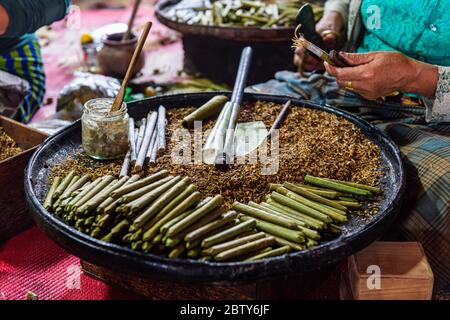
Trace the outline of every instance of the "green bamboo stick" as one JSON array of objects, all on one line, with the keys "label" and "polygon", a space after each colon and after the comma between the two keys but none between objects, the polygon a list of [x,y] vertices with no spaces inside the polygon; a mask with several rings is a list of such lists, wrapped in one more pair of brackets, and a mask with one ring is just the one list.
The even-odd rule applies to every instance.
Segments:
[{"label": "green bamboo stick", "polygon": [[291,229],[297,229],[297,224],[294,220],[285,218],[281,216],[272,214],[257,208],[237,202],[232,205],[234,209],[249,216],[263,220],[278,225]]},{"label": "green bamboo stick", "polygon": [[370,191],[358,188],[337,182],[332,181],[321,178],[315,177],[308,175],[306,175],[304,179],[306,183],[308,183],[313,185],[330,189],[342,192],[347,193],[353,194],[361,196],[372,196],[372,192]]},{"label": "green bamboo stick", "polygon": [[[338,203],[334,201],[328,199],[309,191],[306,189],[297,186],[291,183],[286,182],[282,186],[289,190],[310,200],[335,208],[341,211],[340,214],[345,214],[346,207],[341,205]],[[344,213],[341,212],[344,211]]]},{"label": "green bamboo stick", "polygon": [[276,201],[284,205],[285,205],[312,217],[325,223],[329,223],[333,220],[328,216],[314,209],[288,197],[276,192],[273,192],[270,196]]},{"label": "green bamboo stick", "polygon": [[174,235],[187,228],[193,224],[207,214],[223,204],[224,199],[221,195],[217,195],[208,202],[208,203],[201,207],[195,210],[192,214],[178,222],[174,225],[168,229],[166,234],[169,236]]},{"label": "green bamboo stick", "polygon": [[244,232],[253,229],[256,225],[256,220],[249,218],[248,220],[238,224],[220,233],[214,235],[210,237],[204,239],[201,244],[201,248],[207,248],[212,246],[218,243],[224,242],[238,236]]},{"label": "green bamboo stick", "polygon": [[260,239],[253,242],[247,243],[232,249],[222,252],[214,256],[214,260],[219,261],[224,261],[232,259],[258,250],[263,249],[272,245],[276,243],[275,239],[272,237],[266,237],[261,239]]},{"label": "green bamboo stick", "polygon": [[185,246],[186,246],[187,249],[191,249],[193,248],[200,247],[201,243],[204,239],[212,236],[230,228],[233,225],[235,225],[231,222],[230,222],[196,239],[192,241],[186,242]]},{"label": "green bamboo stick", "polygon": [[51,208],[53,201],[53,197],[54,193],[61,181],[61,178],[59,177],[55,177],[50,188],[43,205],[46,210],[47,208],[47,210]]},{"label": "green bamboo stick", "polygon": [[[113,198],[117,199],[124,195],[142,188],[153,183],[166,177],[170,174],[167,170],[162,170],[145,178],[140,180],[136,180],[136,181],[114,191],[111,195]],[[139,178],[140,176],[138,175],[134,175]]]},{"label": "green bamboo stick", "polygon": [[[279,237],[298,243],[304,243],[305,241],[304,233],[300,231],[293,230],[276,225],[272,223],[260,220],[256,220],[256,228],[261,231]],[[242,221],[247,221],[252,218],[245,216],[241,216],[240,219]]]},{"label": "green bamboo stick", "polygon": [[255,261],[271,257],[280,256],[287,253],[291,252],[291,247],[287,245],[276,249],[271,250],[267,252],[258,254],[246,259],[245,261]]}]

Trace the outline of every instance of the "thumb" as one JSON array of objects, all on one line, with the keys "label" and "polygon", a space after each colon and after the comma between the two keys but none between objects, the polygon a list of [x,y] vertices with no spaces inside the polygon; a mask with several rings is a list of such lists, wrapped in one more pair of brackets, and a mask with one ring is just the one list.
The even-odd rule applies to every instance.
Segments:
[{"label": "thumb", "polygon": [[348,63],[353,66],[355,66],[369,63],[373,61],[374,59],[373,55],[370,53],[364,53],[358,54],[360,53],[355,53],[339,52],[339,55]]}]

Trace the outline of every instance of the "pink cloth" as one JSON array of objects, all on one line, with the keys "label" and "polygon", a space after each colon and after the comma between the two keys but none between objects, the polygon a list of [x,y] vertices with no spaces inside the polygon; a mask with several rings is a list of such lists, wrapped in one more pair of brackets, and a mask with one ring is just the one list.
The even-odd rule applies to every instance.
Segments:
[{"label": "pink cloth", "polygon": [[[49,117],[55,112],[57,96],[62,88],[72,80],[74,71],[79,70],[81,65],[82,53],[80,43],[81,34],[92,31],[104,25],[118,22],[127,23],[131,13],[131,9],[96,9],[94,10],[82,10],[80,15],[79,24],[70,18],[53,24],[51,29],[57,33],[57,38],[51,40],[49,44],[41,49],[47,78],[46,87],[47,91],[45,101],[52,100],[48,105],[42,106],[33,118],[32,122],[43,120]],[[180,39],[173,43],[161,47],[160,40],[173,32],[158,22],[155,16],[153,6],[141,5],[135,20],[135,29],[148,20],[153,22],[152,30],[144,48],[147,59],[143,72],[146,78],[161,82],[167,82],[177,77],[177,73],[183,66],[183,51]],[[153,70],[159,69],[160,74],[153,76]]]}]

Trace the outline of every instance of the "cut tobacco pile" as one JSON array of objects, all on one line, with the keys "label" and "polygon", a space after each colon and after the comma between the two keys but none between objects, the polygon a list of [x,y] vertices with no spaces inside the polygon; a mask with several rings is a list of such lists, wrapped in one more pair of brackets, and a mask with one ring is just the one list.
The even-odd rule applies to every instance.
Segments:
[{"label": "cut tobacco pile", "polygon": [[144,178],[137,175],[116,178],[107,175],[93,179],[88,175],[78,176],[73,169],[65,177],[55,177],[43,206],[80,231],[98,239],[123,245],[137,251],[152,252],[174,258],[182,257],[207,261],[254,261],[316,246],[323,240],[329,239],[331,235],[341,233],[341,224],[347,222],[347,215],[353,210],[361,210],[374,195],[382,193],[380,189],[367,185],[309,176],[305,176],[303,184],[286,183],[269,185],[272,193],[266,195],[263,202],[234,203],[230,212],[224,207],[224,198],[220,195],[204,198],[189,177],[173,176],[166,170],[158,171]]},{"label": "cut tobacco pile", "polygon": [[3,127],[0,127],[0,161],[2,161],[9,158],[21,153],[23,151],[22,150],[11,137],[7,135]]},{"label": "cut tobacco pile", "polygon": [[[376,185],[382,175],[379,147],[364,136],[361,130],[345,119],[326,112],[292,106],[280,130],[279,171],[274,175],[265,175],[261,173],[262,163],[231,166],[226,172],[216,170],[213,166],[202,163],[184,165],[174,164],[171,157],[174,150],[179,150],[178,140],[173,137],[175,131],[190,123],[189,116],[197,109],[189,107],[183,108],[167,108],[166,151],[159,153],[156,163],[144,162],[144,171],[139,173],[144,176],[158,170],[168,170],[171,174],[190,177],[205,196],[223,195],[228,209],[236,200],[245,203],[250,201],[261,202],[270,183],[282,183],[286,181],[302,181],[306,174],[356,182],[368,185]],[[89,174],[94,178],[105,175],[119,176],[122,166],[122,160],[100,162],[91,160],[80,150],[52,168],[51,180],[57,176],[64,176],[71,170],[75,170],[77,175]],[[260,101],[243,103],[238,121],[243,122],[263,121],[267,128],[271,127],[283,108],[282,104]],[[203,121],[203,131],[211,129],[216,121]],[[145,128],[145,121],[135,120],[135,127]],[[128,174],[136,173],[132,164]],[[194,129],[189,129],[192,137],[194,137]],[[191,151],[195,148],[193,138]],[[134,137],[139,140],[139,134]]]},{"label": "cut tobacco pile", "polygon": [[[218,114],[228,97],[217,96],[200,108],[159,108],[140,120],[130,119],[128,131],[130,149],[124,160],[94,162],[80,150],[52,168],[51,185],[43,206],[78,230],[98,239],[129,247],[133,250],[158,254],[173,258],[187,258],[205,261],[252,261],[307,249],[337,237],[351,214],[370,216],[377,212],[382,191],[375,186],[382,174],[379,147],[367,139],[358,128],[343,118],[318,110],[292,107],[279,131],[280,143],[278,172],[273,175],[262,175],[261,162],[233,165],[226,171],[220,171],[205,163],[174,164],[171,156],[179,147],[175,131],[185,127],[193,135],[192,122],[202,118],[204,132],[213,127],[215,121],[206,121]],[[284,106],[274,103],[258,101],[243,104],[238,122],[261,121],[270,129]],[[189,147],[195,150],[193,138]]]}]

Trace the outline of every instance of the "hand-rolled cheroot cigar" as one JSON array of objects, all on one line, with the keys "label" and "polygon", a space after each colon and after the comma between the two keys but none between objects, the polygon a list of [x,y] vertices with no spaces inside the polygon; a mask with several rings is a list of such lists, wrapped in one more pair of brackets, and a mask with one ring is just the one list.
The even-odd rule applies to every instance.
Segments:
[{"label": "hand-rolled cheroot cigar", "polygon": [[276,249],[274,249],[264,253],[261,253],[246,259],[245,261],[254,261],[264,259],[266,258],[278,256],[291,252],[291,247],[287,245],[284,246]]},{"label": "hand-rolled cheroot cigar", "polygon": [[250,203],[250,206],[255,207],[272,214],[279,215],[286,218],[295,220],[297,224],[296,230],[297,229],[303,232],[307,237],[315,240],[319,240],[321,238],[320,233],[315,230],[306,227],[306,225],[303,221],[297,220],[292,216],[288,216],[283,213],[277,211],[265,206],[256,204],[254,203]]},{"label": "hand-rolled cheroot cigar", "polygon": [[184,240],[187,242],[191,242],[212,231],[232,221],[237,217],[237,213],[234,211],[230,211],[225,214],[218,219],[206,224],[199,228],[195,230],[190,232],[185,236]]},{"label": "hand-rolled cheroot cigar", "polygon": [[130,163],[132,159],[133,160],[135,161],[137,157],[136,150],[136,144],[135,127],[135,123],[133,118],[131,116],[129,119],[129,126],[128,131],[130,150]]},{"label": "hand-rolled cheroot cigar", "polygon": [[290,198],[279,193],[275,192],[274,192],[269,196],[272,198],[276,201],[284,205],[285,205],[312,217],[326,223],[331,223],[332,219],[328,216],[304,204]]},{"label": "hand-rolled cheroot cigar", "polygon": [[253,229],[256,225],[256,220],[253,219],[249,219],[246,221],[238,224],[220,233],[208,238],[204,239],[201,244],[201,248],[207,248],[214,245],[231,239],[249,230]]},{"label": "hand-rolled cheroot cigar", "polygon": [[[143,139],[145,133],[146,125],[146,118],[143,118],[141,121],[141,125],[140,125],[136,141],[136,158],[140,151]],[[133,164],[134,166],[134,163]]]},{"label": "hand-rolled cheroot cigar", "polygon": [[[115,206],[119,204],[119,200],[115,199],[111,196],[112,193],[116,191],[116,190],[113,190],[108,198],[98,206],[96,211],[99,213],[105,213],[106,209],[111,207],[109,206],[113,206],[114,208],[111,208],[111,211],[115,208]],[[118,186],[117,190],[118,188],[119,189],[133,183],[139,179],[141,177],[138,175],[133,175],[125,182],[123,186]]]},{"label": "hand-rolled cheroot cigar", "polygon": [[183,119],[182,125],[187,128],[192,128],[195,121],[202,121],[212,117],[219,114],[225,104],[225,103],[229,101],[228,97],[221,95],[219,95],[214,97],[190,114]]},{"label": "hand-rolled cheroot cigar", "polygon": [[158,213],[161,209],[178,195],[184,191],[188,186],[190,182],[190,178],[186,177],[179,182],[160,196],[140,215],[136,218],[133,222],[134,227],[139,228],[143,226],[146,222]]},{"label": "hand-rolled cheroot cigar", "polygon": [[147,117],[147,121],[144,135],[141,147],[139,151],[135,165],[135,169],[140,172],[143,168],[147,153],[156,124],[157,118],[158,113],[154,111],[154,112],[149,113]]},{"label": "hand-rolled cheroot cigar", "polygon": [[155,130],[152,136],[151,142],[150,142],[146,157],[150,165],[156,163],[157,151],[157,145],[158,133],[155,127]]},{"label": "hand-rolled cheroot cigar", "polygon": [[120,197],[119,201],[121,204],[128,203],[141,197],[145,195],[149,192],[165,184],[175,178],[172,176],[167,176],[163,178],[158,180],[150,184],[144,186],[128,193],[127,193]]},{"label": "hand-rolled cheroot cigar", "polygon": [[158,131],[157,140],[157,149],[156,153],[158,154],[165,150],[166,148],[166,125],[167,121],[166,116],[166,111],[165,107],[161,105],[158,109],[158,116],[157,133]]},{"label": "hand-rolled cheroot cigar", "polygon": [[61,182],[58,186],[53,195],[53,199],[57,200],[64,192],[68,186],[75,175],[75,171],[73,170],[71,170]]},{"label": "hand-rolled cheroot cigar", "polygon": [[291,241],[298,243],[305,243],[304,233],[300,231],[293,230],[286,228],[264,221],[246,216],[241,216],[239,219],[246,222],[253,220],[255,220],[256,226],[257,229],[266,233],[270,235],[276,236]]},{"label": "hand-rolled cheroot cigar", "polygon": [[235,248],[229,249],[231,250],[224,251],[214,256],[214,260],[218,261],[222,261],[229,260],[233,258],[241,256],[268,247],[276,243],[275,239],[269,236],[246,244],[244,244]]},{"label": "hand-rolled cheroot cigar", "polygon": [[237,202],[233,203],[233,208],[237,211],[252,217],[257,218],[269,222],[288,228],[293,229],[297,229],[297,224],[294,220],[285,218],[280,216],[269,213],[258,208],[256,208]]},{"label": "hand-rolled cheroot cigar", "polygon": [[201,207],[197,209],[190,215],[184,219],[180,221],[171,227],[167,232],[167,236],[171,236],[176,234],[182,230],[187,228],[199,220],[204,216],[215,209],[223,204],[224,199],[221,195],[217,195],[208,202],[208,203]]},{"label": "hand-rolled cheroot cigar", "polygon": [[171,188],[181,180],[181,177],[177,176],[155,189],[147,193],[133,201],[129,203],[124,204],[125,209],[129,214],[131,216],[148,205],[161,195]]},{"label": "hand-rolled cheroot cigar", "polygon": [[358,188],[338,182],[332,181],[326,179],[315,177],[308,175],[306,175],[304,179],[305,182],[312,185],[316,186],[330,189],[335,190],[341,192],[353,194],[361,196],[372,196],[372,192],[364,189]]},{"label": "hand-rolled cheroot cigar", "polygon": [[[341,211],[340,214],[345,214],[346,207],[341,205],[334,201],[323,197],[299,186],[287,182],[283,184],[283,188],[284,187],[289,190],[313,201],[318,202],[337,209]],[[276,191],[278,190],[273,190]]]},{"label": "hand-rolled cheroot cigar", "polygon": [[217,255],[219,253],[239,246],[262,238],[266,237],[266,234],[262,232],[257,232],[259,233],[252,234],[238,238],[212,246],[206,249],[202,250],[202,254],[206,255],[211,256]]},{"label": "hand-rolled cheroot cigar", "polygon": [[343,222],[347,221],[346,213],[342,211],[326,205],[312,201],[295,193],[291,192],[287,189],[283,187],[278,187],[277,192],[284,195],[289,198],[312,208],[330,217],[336,221]]},{"label": "hand-rolled cheroot cigar", "polygon": [[129,149],[126,154],[124,158],[123,164],[120,172],[119,177],[123,177],[127,176],[129,171],[131,160],[131,149]]},{"label": "hand-rolled cheroot cigar", "polygon": [[141,188],[152,183],[168,176],[169,172],[166,170],[161,170],[145,178],[138,181],[136,178],[135,182],[127,184],[120,188],[112,192],[111,195],[112,197],[117,199],[126,194]]},{"label": "hand-rolled cheroot cigar", "polygon": [[53,201],[53,197],[54,193],[61,181],[61,178],[59,177],[55,177],[49,191],[47,195],[43,207],[48,210],[50,208],[51,208]]}]

